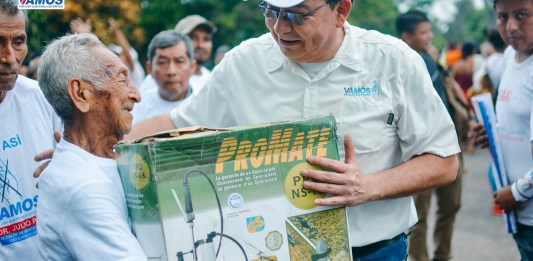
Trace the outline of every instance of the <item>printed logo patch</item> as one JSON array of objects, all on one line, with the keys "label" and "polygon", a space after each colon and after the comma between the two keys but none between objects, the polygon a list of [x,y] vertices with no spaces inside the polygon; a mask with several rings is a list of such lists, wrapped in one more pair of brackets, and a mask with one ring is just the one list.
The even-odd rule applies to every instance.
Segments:
[{"label": "printed logo patch", "polygon": [[265,226],[265,222],[263,217],[261,216],[254,216],[256,217],[252,217],[246,218],[247,226],[247,230],[251,233],[259,232],[264,230]]},{"label": "printed logo patch", "polygon": [[227,202],[228,206],[232,209],[235,210],[239,210],[244,204],[244,200],[242,196],[238,193],[233,193],[228,197]]},{"label": "printed logo patch", "polygon": [[375,79],[372,85],[368,85],[363,82],[360,86],[356,86],[346,87],[344,89],[344,96],[365,96],[369,97],[370,96],[379,96],[380,94],[380,87],[377,81]]},{"label": "printed logo patch", "polygon": [[65,0],[19,0],[18,10],[19,9],[64,9],[64,4]]}]

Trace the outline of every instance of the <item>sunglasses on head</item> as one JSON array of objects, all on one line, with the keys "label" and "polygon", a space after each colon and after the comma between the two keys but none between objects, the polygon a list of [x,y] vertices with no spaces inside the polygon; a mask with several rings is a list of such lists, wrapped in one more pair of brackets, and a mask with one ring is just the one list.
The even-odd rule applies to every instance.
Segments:
[{"label": "sunglasses on head", "polygon": [[266,18],[270,20],[276,20],[278,19],[280,15],[288,19],[295,24],[300,25],[302,25],[304,21],[305,17],[306,17],[313,14],[319,10],[321,8],[326,5],[327,5],[327,3],[323,4],[312,10],[304,14],[296,13],[288,11],[286,11],[274,10],[268,7],[267,6],[263,1],[259,6],[261,11]]}]

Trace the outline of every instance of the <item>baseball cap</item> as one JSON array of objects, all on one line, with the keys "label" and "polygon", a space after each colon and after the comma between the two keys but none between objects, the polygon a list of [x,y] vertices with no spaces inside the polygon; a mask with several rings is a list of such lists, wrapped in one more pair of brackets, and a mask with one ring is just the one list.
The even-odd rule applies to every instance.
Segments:
[{"label": "baseball cap", "polygon": [[266,0],[268,3],[277,7],[284,8],[291,7],[296,5],[304,1],[305,0]]},{"label": "baseball cap", "polygon": [[[302,2],[304,2],[304,0],[264,0],[267,2],[272,5],[277,6],[275,7],[286,8],[291,7],[301,3]],[[351,0],[352,4],[354,1],[355,0]]]},{"label": "baseball cap", "polygon": [[184,35],[187,35],[192,31],[199,26],[201,26],[206,29],[211,34],[216,32],[217,30],[216,26],[214,24],[203,17],[199,15],[189,15],[179,21],[175,28],[175,30]]}]

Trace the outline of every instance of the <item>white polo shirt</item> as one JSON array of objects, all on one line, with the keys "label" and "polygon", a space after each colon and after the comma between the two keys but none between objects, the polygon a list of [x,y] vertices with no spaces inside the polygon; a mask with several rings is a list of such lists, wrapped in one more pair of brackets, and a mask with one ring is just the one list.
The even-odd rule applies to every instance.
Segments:
[{"label": "white polo shirt", "polygon": [[189,84],[192,88],[194,92],[192,93],[198,93],[204,86],[209,79],[211,75],[211,71],[209,71],[206,67],[202,66],[200,66],[200,74],[195,74],[197,73],[192,74],[189,80]]},{"label": "white polo shirt", "polygon": [[[368,31],[345,23],[345,38],[335,57],[312,79],[298,66],[284,56],[270,34],[246,41],[229,52],[213,72],[211,79],[198,94],[189,98],[170,114],[175,125],[179,127],[198,125],[221,127],[285,120],[294,120],[323,115],[333,115],[337,118],[339,141],[349,131],[352,135],[359,166],[364,173],[370,174],[397,166],[417,155],[430,153],[445,157],[455,154],[460,151],[453,124],[434,88],[422,58],[400,40],[374,31]],[[382,240],[389,239],[407,230],[417,222],[416,209],[410,196],[396,199],[375,201],[354,207],[347,207],[352,246],[362,246]],[[342,142],[339,146],[340,157],[344,160],[344,150]]]}]

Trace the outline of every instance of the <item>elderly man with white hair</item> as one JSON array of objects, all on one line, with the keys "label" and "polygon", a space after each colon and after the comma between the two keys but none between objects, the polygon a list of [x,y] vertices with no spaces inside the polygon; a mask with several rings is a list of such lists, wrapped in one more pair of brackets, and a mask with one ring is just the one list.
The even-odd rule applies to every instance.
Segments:
[{"label": "elderly man with white hair", "polygon": [[140,95],[130,79],[127,67],[90,32],[62,37],[48,45],[42,56],[39,71],[39,83],[46,97],[64,123],[64,135],[58,145],[51,163],[41,175],[37,229],[39,254],[43,260],[147,260],[130,228],[125,198],[112,148],[131,128],[132,117],[131,112],[135,103],[140,102]]}]

